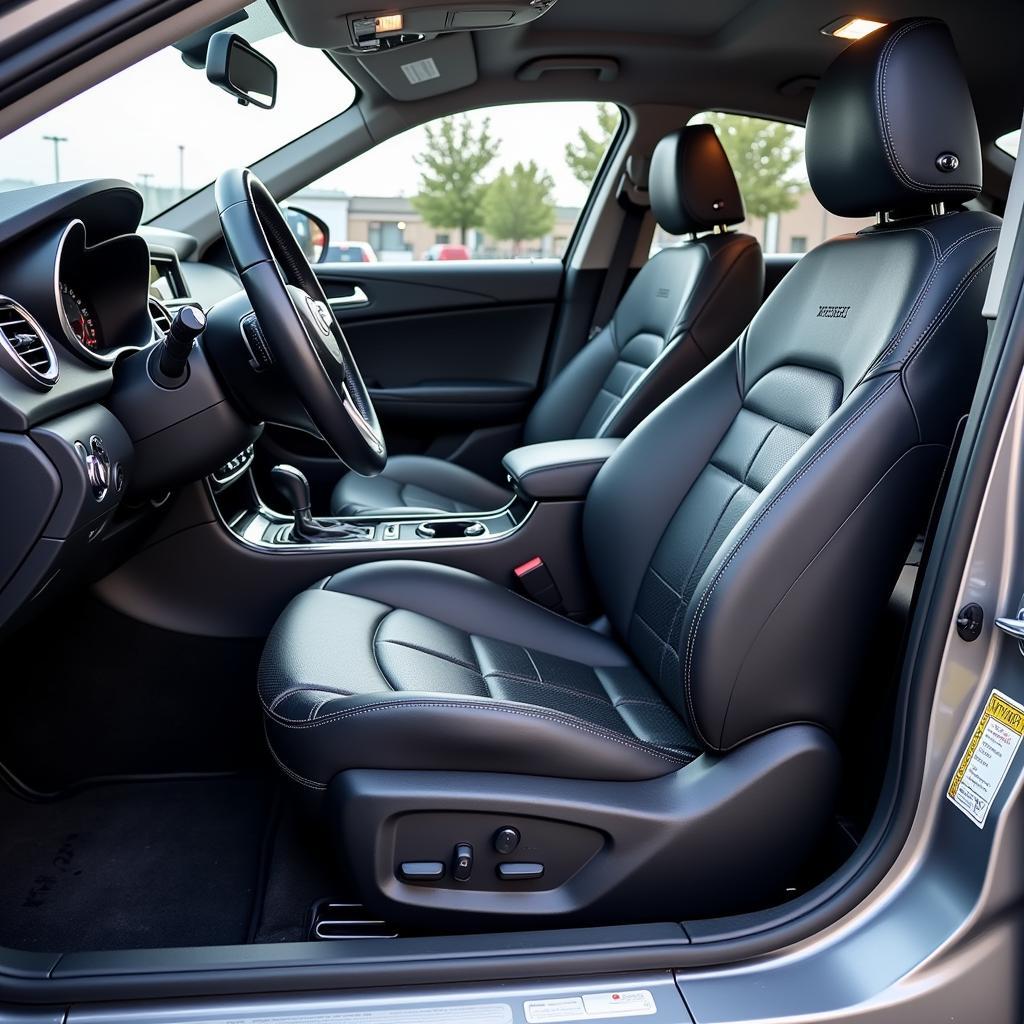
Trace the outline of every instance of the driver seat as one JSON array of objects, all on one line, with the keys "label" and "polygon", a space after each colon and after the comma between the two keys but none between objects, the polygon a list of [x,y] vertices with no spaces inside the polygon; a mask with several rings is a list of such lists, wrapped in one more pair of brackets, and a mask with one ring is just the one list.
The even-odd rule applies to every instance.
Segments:
[{"label": "driver seat", "polygon": [[438,926],[447,919],[616,921],[736,913],[780,896],[832,816],[841,759],[836,742],[854,686],[870,695],[862,657],[930,502],[958,419],[968,408],[987,335],[980,311],[1000,226],[998,217],[958,206],[981,190],[981,153],[971,100],[947,28],[934,19],[911,19],[880,29],[840,54],[812,99],[806,138],[810,183],[823,206],[844,217],[887,211],[876,226],[826,242],[799,261],[734,345],[643,422],[597,475],[584,508],[583,540],[604,616],[591,627],[566,620],[485,579],[450,568],[406,560],[362,565],[323,581],[290,602],[269,638],[258,676],[273,757],[334,830],[363,901],[389,920]]},{"label": "driver seat", "polygon": [[[649,186],[651,209],[659,225],[674,235],[694,235],[692,240],[662,250],[647,262],[626,291],[610,319],[550,383],[529,414],[524,429],[524,444],[571,438],[625,436],[653,409],[725,349],[753,316],[763,296],[764,266],[759,243],[750,235],[721,229],[744,221],[744,206],[729,160],[713,126],[692,125],[671,133],[660,141],[652,158]],[[457,463],[424,455],[393,456],[379,475],[369,479],[349,471],[336,484],[331,499],[331,514],[341,516],[450,512],[475,514],[504,507],[513,499],[511,491]]]}]

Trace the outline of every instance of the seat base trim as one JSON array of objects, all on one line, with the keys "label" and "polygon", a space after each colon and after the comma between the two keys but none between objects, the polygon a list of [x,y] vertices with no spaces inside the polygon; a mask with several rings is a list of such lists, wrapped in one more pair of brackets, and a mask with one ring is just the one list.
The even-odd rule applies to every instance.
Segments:
[{"label": "seat base trim", "polygon": [[[839,753],[831,737],[813,725],[792,725],[762,736],[723,756],[703,755],[681,770],[655,779],[629,782],[603,782],[473,772],[343,771],[332,780],[323,799],[336,840],[365,904],[379,916],[403,924],[439,926],[515,920],[518,927],[555,918],[574,923],[691,917],[754,909],[784,890],[827,826],[839,777]],[[447,864],[442,879],[411,882],[402,876],[401,864],[418,860]],[[514,829],[521,838],[511,853],[498,852],[496,837],[505,829]],[[471,877],[454,860],[456,848],[473,850]],[[533,872],[500,872],[503,863],[521,863],[544,868]],[[751,870],[751,850],[757,850],[757,870]]]}]

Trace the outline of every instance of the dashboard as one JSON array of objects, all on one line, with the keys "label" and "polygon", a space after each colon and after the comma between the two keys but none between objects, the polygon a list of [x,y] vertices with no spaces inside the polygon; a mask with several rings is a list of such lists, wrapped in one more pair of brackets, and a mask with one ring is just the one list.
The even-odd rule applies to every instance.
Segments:
[{"label": "dashboard", "polygon": [[[203,476],[249,444],[260,429],[235,415],[200,348],[193,352],[194,378],[176,394],[157,385],[149,369],[154,343],[167,331],[175,309],[186,304],[206,305],[239,289],[237,277],[220,267],[206,266],[186,276],[180,256],[192,240],[183,237],[148,239],[139,231],[143,205],[139,191],[118,180],[60,183],[0,193],[0,463],[5,493],[17,497],[0,507],[0,629],[8,628],[60,592],[99,578],[138,550],[161,517],[172,487]],[[193,278],[205,294],[201,300],[195,293]]]}]

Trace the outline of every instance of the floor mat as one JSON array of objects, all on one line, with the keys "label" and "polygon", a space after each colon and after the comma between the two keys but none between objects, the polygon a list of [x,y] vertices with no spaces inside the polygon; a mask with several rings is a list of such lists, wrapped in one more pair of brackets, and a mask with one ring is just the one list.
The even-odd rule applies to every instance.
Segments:
[{"label": "floor mat", "polygon": [[304,941],[308,936],[310,912],[315,902],[325,899],[351,900],[356,898],[339,864],[338,856],[326,833],[285,799],[275,833],[262,901],[258,911],[252,941],[262,943]]},{"label": "floor mat", "polygon": [[245,943],[256,898],[269,804],[269,786],[261,780],[233,777],[97,785],[56,800],[39,803],[24,801],[0,787],[0,945],[33,951],[80,951]]}]

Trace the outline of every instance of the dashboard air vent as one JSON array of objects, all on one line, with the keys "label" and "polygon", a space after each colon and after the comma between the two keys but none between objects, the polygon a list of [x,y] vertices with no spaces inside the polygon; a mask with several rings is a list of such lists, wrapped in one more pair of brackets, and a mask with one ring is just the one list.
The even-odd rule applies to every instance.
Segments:
[{"label": "dashboard air vent", "polygon": [[25,309],[11,299],[0,296],[0,354],[7,369],[24,381],[40,389],[50,389],[58,378],[58,365],[56,355],[43,330]]},{"label": "dashboard air vent", "polygon": [[173,318],[169,311],[160,302],[151,296],[149,299],[149,311],[154,327],[154,340],[159,341],[163,339],[170,328]]}]

